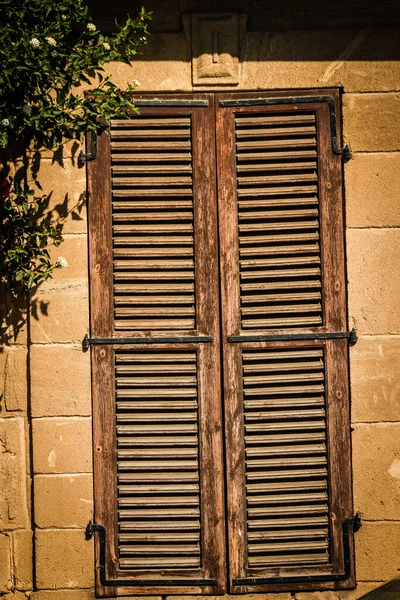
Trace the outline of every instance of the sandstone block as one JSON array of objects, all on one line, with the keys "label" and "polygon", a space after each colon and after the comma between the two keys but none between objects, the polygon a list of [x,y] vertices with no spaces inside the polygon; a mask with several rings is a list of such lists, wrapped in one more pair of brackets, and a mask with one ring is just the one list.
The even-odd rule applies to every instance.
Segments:
[{"label": "sandstone block", "polygon": [[94,584],[94,566],[93,543],[85,540],[84,532],[80,530],[37,530],[36,535],[36,566],[37,588],[41,589],[62,588],[91,588]]},{"label": "sandstone block", "polygon": [[21,417],[0,418],[0,530],[10,530],[29,527],[27,471],[27,462],[26,455],[27,449],[25,431],[25,420]]},{"label": "sandstone block", "polygon": [[396,229],[347,230],[347,247],[349,290],[349,313],[351,326],[356,328],[358,333],[375,335],[400,333],[400,304],[398,300],[398,291],[400,287],[400,271],[398,263],[398,249],[400,245],[400,230]]},{"label": "sandstone block", "polygon": [[398,32],[395,28],[385,30],[385,45],[382,44],[382,31],[378,29],[348,30],[326,30],[247,32],[241,85],[242,89],[261,89],[308,88],[330,86],[343,86],[346,92],[391,91],[399,89],[400,57],[398,62],[385,60],[385,52],[392,50],[394,56],[398,54]]},{"label": "sandstone block", "polygon": [[399,518],[400,512],[400,423],[387,423],[356,426],[353,432],[353,466],[354,500],[356,510],[360,511],[365,519],[376,520],[395,520]]},{"label": "sandstone block", "polygon": [[[86,233],[87,227],[85,195],[86,191],[86,183],[85,168],[77,166],[77,161],[70,158],[65,158],[61,163],[47,158],[33,164],[35,171],[38,169],[36,176],[43,188],[43,193],[49,196],[48,206],[44,214],[51,214],[52,220],[62,224],[62,234],[75,233]],[[61,250],[63,246],[59,248]]]},{"label": "sandstone block", "polygon": [[32,570],[32,555],[33,551],[32,538],[32,530],[27,530],[25,531],[17,531],[13,533],[13,547],[14,555],[13,559],[14,563],[14,576],[16,589],[27,590],[31,589],[33,585]]},{"label": "sandstone block", "polygon": [[374,590],[378,584],[364,583],[357,583],[357,587],[355,590],[331,592],[327,591],[313,592],[299,592],[294,595],[295,600],[359,600],[363,598],[365,594]]},{"label": "sandstone block", "polygon": [[91,475],[36,475],[34,481],[35,511],[35,521],[37,526],[41,528],[62,528],[85,527],[89,520],[93,518],[93,483]]},{"label": "sandstone block", "polygon": [[14,590],[1,596],[2,600],[26,600],[31,597],[31,592],[29,591],[25,592],[19,591]]},{"label": "sandstone block", "polygon": [[10,537],[7,535],[0,534],[0,593],[9,591],[13,585],[12,581],[11,564],[11,548]]},{"label": "sandstone block", "polygon": [[94,600],[95,596],[94,591],[88,590],[67,590],[41,590],[34,592],[30,597],[31,600]]},{"label": "sandstone block", "polygon": [[46,416],[54,416],[91,415],[90,378],[90,353],[83,353],[81,346],[49,345],[39,345],[32,345],[30,354],[31,384],[31,397],[32,413],[33,417]]},{"label": "sandstone block", "polygon": [[54,150],[41,149],[39,154],[38,150],[31,149],[29,155],[33,162],[45,159],[50,159],[54,165],[56,163],[62,166],[66,159],[72,159],[73,164],[76,165],[78,160],[79,155],[84,145],[76,140],[72,140],[66,142]]},{"label": "sandstone block", "polygon": [[[291,594],[287,592],[281,593],[255,594],[235,595],[226,594],[222,596],[206,596],[211,600],[223,599],[224,600],[235,600],[233,599],[242,600],[291,600],[292,598]],[[199,596],[167,596],[165,600],[195,600]]]},{"label": "sandstone block", "polygon": [[87,279],[88,275],[88,260],[87,235],[74,235],[65,236],[62,244],[58,247],[52,246],[50,250],[50,257],[55,263],[60,255],[67,261],[67,266],[55,269],[53,272],[53,277],[45,283],[46,287],[51,287],[65,284],[69,282],[74,283],[80,279]]},{"label": "sandstone block", "polygon": [[0,331],[2,338],[2,343],[10,344],[27,345],[27,311],[26,298],[21,294],[15,299],[10,292],[6,292],[3,285],[0,282]]},{"label": "sandstone block", "polygon": [[2,397],[2,404],[7,411],[26,411],[27,405],[27,352],[26,348],[15,345],[10,346],[4,346],[2,352],[0,352],[1,377],[0,378],[0,394]]},{"label": "sandstone block", "polygon": [[356,542],[357,572],[357,580],[364,581],[386,582],[398,575],[400,548],[400,522],[396,523],[386,523],[382,522],[378,523],[365,522],[355,537]]},{"label": "sandstone block", "polygon": [[345,164],[345,182],[347,227],[387,227],[400,225],[400,181],[398,175],[400,171],[400,153],[369,153],[367,154],[355,154],[352,160]]},{"label": "sandstone block", "polygon": [[88,288],[86,279],[80,278],[75,280],[70,280],[60,285],[47,286],[47,282],[39,288],[32,299],[31,308],[31,339],[32,343],[71,342],[80,343],[88,329]]},{"label": "sandstone block", "polygon": [[353,152],[366,151],[391,151],[400,149],[400,93],[387,93],[383,94],[375,93],[367,94],[343,94],[343,123],[345,140],[350,146]]},{"label": "sandstone block", "polygon": [[110,63],[104,66],[105,74],[112,74],[113,81],[120,87],[124,88],[135,80],[139,81],[140,85],[138,92],[145,91],[155,92],[170,91],[192,91],[191,76],[191,70],[185,37],[183,33],[169,33],[167,34],[154,34],[149,37],[145,50],[145,59],[136,56],[131,67],[122,63]]},{"label": "sandstone block", "polygon": [[399,419],[400,409],[400,338],[395,336],[383,336],[369,337],[360,337],[355,347],[350,350],[350,375],[352,398],[352,422],[360,422],[395,421]]},{"label": "sandstone block", "polygon": [[48,418],[34,419],[32,427],[34,453],[33,460],[35,473],[76,473],[92,471],[91,448],[92,433],[91,428],[91,419],[84,417],[76,418],[68,417],[66,418]]}]

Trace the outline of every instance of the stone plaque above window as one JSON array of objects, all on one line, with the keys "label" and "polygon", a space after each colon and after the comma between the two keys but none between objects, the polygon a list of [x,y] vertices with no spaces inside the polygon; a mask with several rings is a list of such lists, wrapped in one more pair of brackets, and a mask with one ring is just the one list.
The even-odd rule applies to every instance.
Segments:
[{"label": "stone plaque above window", "polygon": [[193,14],[185,19],[185,28],[188,35],[192,59],[192,82],[194,86],[223,85],[239,85],[239,78],[240,46],[245,33],[246,15],[239,15],[235,13],[225,13],[221,14]]}]

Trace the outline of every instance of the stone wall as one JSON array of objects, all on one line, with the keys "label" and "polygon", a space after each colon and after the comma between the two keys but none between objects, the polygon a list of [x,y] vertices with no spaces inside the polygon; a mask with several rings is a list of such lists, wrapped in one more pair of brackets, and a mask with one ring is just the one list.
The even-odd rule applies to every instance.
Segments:
[{"label": "stone wall", "polygon": [[[362,513],[364,525],[356,536],[357,590],[349,592],[324,592],[287,594],[252,595],[253,600],[355,600],[398,574],[400,563],[400,335],[399,270],[400,224],[399,180],[400,164],[400,61],[385,60],[387,50],[399,44],[396,30],[377,30],[254,32],[247,33],[242,51],[239,85],[229,89],[254,90],[343,86],[343,135],[352,148],[354,158],[345,165],[349,324],[357,329],[360,341],[351,351],[354,499],[355,509]],[[0,596],[21,600],[29,596],[34,600],[88,600],[93,598],[93,542],[86,542],[82,531],[92,515],[91,415],[89,354],[81,352],[81,341],[88,329],[88,289],[86,221],[82,200],[85,189],[85,171],[77,166],[77,149],[69,144],[60,155],[42,154],[39,176],[47,191],[52,192],[50,208],[63,217],[65,241],[53,254],[65,256],[69,267],[55,271],[54,278],[42,286],[32,298],[28,323],[0,352],[0,368],[3,375],[0,420],[0,487],[3,491],[0,506]],[[152,35],[144,58],[136,61],[133,70],[122,65],[112,69],[120,85],[138,78],[144,91],[192,91],[191,68],[184,32]]]}]

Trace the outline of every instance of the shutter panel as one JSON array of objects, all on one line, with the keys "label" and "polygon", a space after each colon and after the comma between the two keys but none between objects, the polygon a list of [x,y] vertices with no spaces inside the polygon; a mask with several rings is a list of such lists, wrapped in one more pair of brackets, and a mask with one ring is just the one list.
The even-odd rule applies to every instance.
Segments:
[{"label": "shutter panel", "polygon": [[[94,417],[95,521],[106,528],[106,575],[115,585],[104,585],[97,574],[97,592],[101,597],[130,594],[220,593],[224,588],[225,558],[219,345],[219,327],[214,130],[213,97],[209,96],[203,106],[161,107],[141,108],[140,115],[110,123],[110,138],[105,134],[99,138],[99,159],[89,164],[89,205],[92,337],[116,339],[111,345],[99,339],[92,350]],[[97,540],[97,570],[101,562],[101,549]]]},{"label": "shutter panel", "polygon": [[[244,102],[229,106],[232,95],[220,95],[217,111],[217,139],[225,407],[230,578],[231,592],[238,593],[287,590],[347,588],[354,585],[353,575],[345,581],[332,581],[332,576],[344,572],[342,521],[352,515],[350,464],[347,340],[341,339],[312,339],[312,335],[346,331],[343,221],[341,187],[341,158],[333,154],[328,104],[311,98],[323,93],[339,97],[331,90],[303,93],[310,97],[310,103],[262,105],[262,99],[279,96],[284,100],[289,94],[257,94],[254,106],[250,102],[256,95],[244,96]],[[311,339],[291,339],[286,336],[298,334]],[[312,576],[322,580],[312,583]]]}]

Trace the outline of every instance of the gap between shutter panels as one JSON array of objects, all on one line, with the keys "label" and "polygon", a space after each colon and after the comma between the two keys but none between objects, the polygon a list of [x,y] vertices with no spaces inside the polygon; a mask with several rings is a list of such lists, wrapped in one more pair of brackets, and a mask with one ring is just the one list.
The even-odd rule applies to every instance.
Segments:
[{"label": "gap between shutter panels", "polygon": [[322,347],[302,348],[242,350],[246,492],[247,514],[247,540],[248,568],[291,567],[326,565],[330,562],[329,512],[327,458],[324,351]]},{"label": "gap between shutter panels", "polygon": [[286,327],[319,326],[323,324],[319,212],[316,117],[314,113],[288,114],[242,114],[235,115],[237,185],[239,234],[241,323],[243,329],[270,329]]},{"label": "gap between shutter panels", "polygon": [[111,124],[112,195],[115,329],[160,331],[171,330],[192,330],[196,328],[195,318],[194,261],[192,153],[191,141],[192,133],[191,117],[183,116],[140,116],[127,120],[113,120]]},{"label": "gap between shutter panels", "polygon": [[194,351],[148,351],[115,351],[115,370],[117,413],[117,445],[119,548],[119,567],[124,569],[201,567],[200,545],[199,452],[197,374],[197,357]]}]

